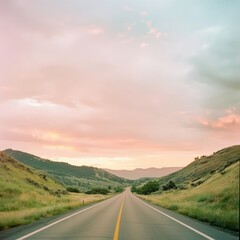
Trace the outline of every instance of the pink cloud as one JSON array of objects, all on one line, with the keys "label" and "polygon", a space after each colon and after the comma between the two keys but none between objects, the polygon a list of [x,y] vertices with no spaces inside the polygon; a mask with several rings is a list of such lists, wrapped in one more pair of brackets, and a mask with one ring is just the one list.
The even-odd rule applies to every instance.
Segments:
[{"label": "pink cloud", "polygon": [[143,42],[141,43],[140,44],[140,48],[144,48],[148,46],[148,44],[144,42]]},{"label": "pink cloud", "polygon": [[87,30],[88,34],[93,35],[98,35],[104,32],[104,30],[102,28],[98,27],[91,27]]},{"label": "pink cloud", "polygon": [[234,128],[236,129],[240,129],[240,115],[239,115],[235,113],[228,113],[228,114],[219,118],[215,120],[210,120],[203,118],[199,119],[200,124],[206,127],[206,128],[219,129],[230,129]]}]

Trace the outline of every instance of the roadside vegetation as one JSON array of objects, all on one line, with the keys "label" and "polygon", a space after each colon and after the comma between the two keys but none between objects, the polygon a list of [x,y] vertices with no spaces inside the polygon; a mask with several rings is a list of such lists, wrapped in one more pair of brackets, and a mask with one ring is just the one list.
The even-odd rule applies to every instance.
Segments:
[{"label": "roadside vegetation", "polygon": [[94,188],[90,190],[89,190],[86,192],[84,193],[89,194],[101,194],[105,195],[111,192],[107,189],[105,188]]},{"label": "roadside vegetation", "polygon": [[131,190],[131,191],[136,193],[141,194],[147,195],[157,191],[159,190],[159,183],[156,181],[150,181],[145,184],[139,187],[137,187],[134,185]]},{"label": "roadside vegetation", "polygon": [[118,186],[113,189],[112,188],[110,185],[107,189],[105,188],[99,188],[101,187],[96,188],[92,188],[92,189],[85,192],[87,194],[99,194],[106,195],[110,193],[118,193],[123,192],[124,188],[122,186]]},{"label": "roadside vegetation", "polygon": [[199,220],[204,221],[217,226],[235,231],[239,231],[239,162],[228,168],[224,174],[219,173],[214,176],[201,185],[185,190],[173,190],[165,191],[160,194],[154,194],[146,196],[141,195],[141,198],[161,206],[178,212]]},{"label": "roadside vegetation", "polygon": [[[151,188],[152,184],[146,183],[139,186],[133,186],[131,191],[138,193],[140,197],[155,204],[178,212],[199,220],[207,222],[213,225],[234,231],[239,231],[239,172],[240,146],[234,146],[219,151],[208,157],[204,156],[196,158],[195,161],[183,169],[175,173],[171,174],[156,181],[158,184],[158,191],[157,188],[157,184],[155,189]],[[148,189],[146,190],[147,185]]]},{"label": "roadside vegetation", "polygon": [[[0,151],[0,230],[20,225],[30,223],[41,218],[56,215],[81,206],[84,205],[102,200],[112,196],[112,194],[106,195],[99,194],[91,195],[80,193],[69,193],[62,184],[44,172],[37,171],[34,169],[20,163],[11,157]],[[73,192],[77,189],[68,189],[69,191]]]},{"label": "roadside vegetation", "polygon": [[[87,205],[94,202],[97,202],[110,197],[111,195],[101,195],[99,194],[91,195],[80,193],[65,195],[60,198],[58,198],[51,196],[35,196],[33,201],[31,194],[24,193],[21,197],[26,199],[25,203],[27,203],[32,207],[21,208],[23,207],[16,207],[12,210],[8,208],[6,209],[1,208],[0,215],[0,230],[6,229],[11,227],[15,227],[15,226],[27,224],[45,217],[49,217],[63,213],[73,209],[79,208],[80,206]],[[31,199],[27,200],[30,196]],[[1,199],[0,203],[2,203]]]}]

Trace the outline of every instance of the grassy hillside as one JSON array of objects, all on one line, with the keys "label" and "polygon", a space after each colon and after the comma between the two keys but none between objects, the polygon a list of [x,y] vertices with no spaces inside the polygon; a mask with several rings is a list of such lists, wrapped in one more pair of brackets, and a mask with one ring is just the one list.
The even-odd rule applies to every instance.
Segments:
[{"label": "grassy hillside", "polygon": [[[240,146],[233,146],[219,151],[210,156],[198,158],[192,163],[183,169],[160,179],[159,182],[160,190],[157,192],[147,196],[140,196],[143,198],[156,204],[179,212],[202,221],[209,222],[210,224],[235,231],[239,231],[239,172]],[[177,188],[163,191],[163,186],[166,186],[170,180],[176,183]]]},{"label": "grassy hillside", "polygon": [[223,172],[229,166],[239,161],[240,159],[240,144],[235,146],[229,147],[216,152],[209,156],[196,157],[194,161],[190,164],[181,170],[159,179],[160,186],[164,185],[170,180],[174,181],[178,185],[183,185],[181,186],[186,187],[190,184],[194,185],[198,185],[202,183],[208,179],[212,175],[219,172]]},{"label": "grassy hillside", "polygon": [[1,198],[0,211],[11,211],[17,209],[21,209],[28,208],[37,204],[40,205],[48,204],[38,200],[38,196],[46,196],[46,198],[55,198],[67,193],[63,185],[57,182],[53,179],[47,175],[37,171],[27,166],[22,164],[11,157],[0,151],[0,194]]},{"label": "grassy hillside", "polygon": [[201,185],[185,190],[172,190],[164,192],[160,194],[154,194],[146,196],[140,196],[144,199],[161,206],[181,213],[205,222],[209,222],[210,224],[236,231],[239,231],[239,163],[236,163],[226,169],[224,174],[219,173],[215,174]]},{"label": "grassy hillside", "polygon": [[81,205],[84,199],[86,205],[88,202],[97,201],[107,197],[105,196],[95,195],[95,196],[80,194],[68,194],[64,186],[45,173],[36,170],[21,163],[4,153],[0,151],[0,230],[10,227],[28,223],[41,217],[54,215],[60,213],[77,206]]},{"label": "grassy hillside", "polygon": [[103,170],[97,168],[85,166],[74,166],[67,163],[60,162],[56,162],[45,159],[23,152],[10,149],[3,151],[21,162],[36,169],[43,170],[52,176],[63,183],[67,186],[75,187],[79,189],[80,191],[84,191],[101,186],[106,188],[110,186],[112,188],[116,187],[125,183],[129,181],[128,180],[118,177]]}]

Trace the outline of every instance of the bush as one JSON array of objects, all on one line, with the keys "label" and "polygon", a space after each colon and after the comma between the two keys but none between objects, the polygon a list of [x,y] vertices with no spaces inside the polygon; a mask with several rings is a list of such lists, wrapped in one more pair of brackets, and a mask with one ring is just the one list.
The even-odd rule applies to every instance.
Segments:
[{"label": "bush", "polygon": [[133,192],[137,192],[138,190],[136,186],[132,186],[131,191]]},{"label": "bush", "polygon": [[115,193],[118,193],[123,192],[124,189],[122,188],[124,187],[118,186],[114,188]]},{"label": "bush", "polygon": [[109,193],[109,190],[104,188],[94,188],[90,190],[89,190],[86,192],[84,193],[89,194],[101,194],[105,195]]},{"label": "bush", "polygon": [[67,191],[70,192],[80,193],[79,189],[77,188],[71,187],[67,187]]},{"label": "bush", "polygon": [[166,191],[172,189],[177,189],[177,187],[174,181],[170,180],[166,185],[162,186],[163,191]]},{"label": "bush", "polygon": [[147,183],[140,188],[136,189],[136,192],[140,194],[148,195],[159,190],[159,183],[156,181],[151,181]]}]

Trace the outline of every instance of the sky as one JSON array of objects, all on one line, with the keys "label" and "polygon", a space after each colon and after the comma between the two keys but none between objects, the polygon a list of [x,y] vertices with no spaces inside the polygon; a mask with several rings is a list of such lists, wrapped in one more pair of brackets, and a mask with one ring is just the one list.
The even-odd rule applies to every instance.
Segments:
[{"label": "sky", "polygon": [[50,0],[2,0],[0,7],[0,149],[11,148],[27,152],[56,161],[63,161],[76,165],[89,165],[102,168],[125,169],[156,167],[187,166],[197,156],[210,154],[225,147],[240,144],[240,5],[239,0],[154,0],[150,1],[144,0]]}]

